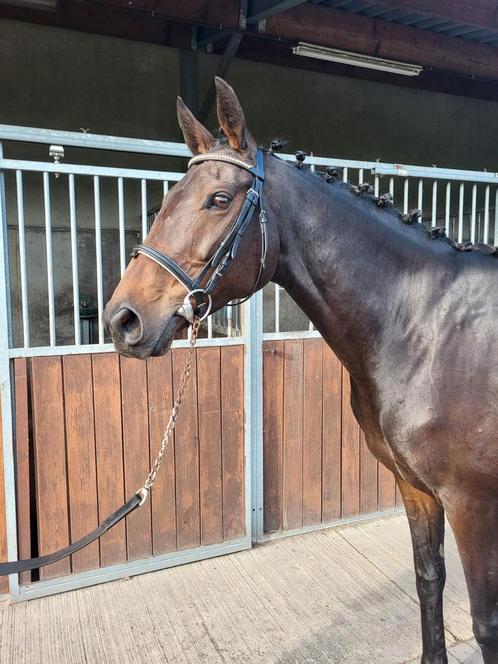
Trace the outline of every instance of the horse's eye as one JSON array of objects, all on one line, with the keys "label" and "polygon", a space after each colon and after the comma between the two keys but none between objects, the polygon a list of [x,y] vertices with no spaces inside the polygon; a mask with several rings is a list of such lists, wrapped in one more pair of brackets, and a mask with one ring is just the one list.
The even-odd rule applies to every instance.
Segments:
[{"label": "horse's eye", "polygon": [[211,199],[211,206],[220,209],[227,209],[230,204],[231,200],[228,195],[224,193],[218,192],[213,195]]}]

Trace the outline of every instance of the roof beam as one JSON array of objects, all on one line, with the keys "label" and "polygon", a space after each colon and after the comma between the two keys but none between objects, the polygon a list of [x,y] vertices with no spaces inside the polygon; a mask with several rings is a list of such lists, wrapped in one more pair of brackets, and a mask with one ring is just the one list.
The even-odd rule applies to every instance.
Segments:
[{"label": "roof beam", "polygon": [[386,10],[391,9],[402,9],[406,11],[410,11],[416,14],[427,14],[428,16],[439,17],[460,24],[472,25],[480,28],[493,30],[498,28],[498,12],[496,3],[489,0],[472,0],[472,2],[457,2],[454,0],[376,0],[376,4],[385,6]]},{"label": "roof beam", "polygon": [[252,0],[250,8],[250,12],[247,18],[247,23],[252,24],[257,23],[271,17],[304,3],[307,0]]},{"label": "roof beam", "polygon": [[379,57],[419,64],[427,68],[498,80],[498,51],[493,47],[477,43],[467,42],[462,47],[462,41],[448,36],[350,13],[318,4],[307,3],[268,19],[266,23],[266,33],[278,38],[294,42],[303,41]]}]

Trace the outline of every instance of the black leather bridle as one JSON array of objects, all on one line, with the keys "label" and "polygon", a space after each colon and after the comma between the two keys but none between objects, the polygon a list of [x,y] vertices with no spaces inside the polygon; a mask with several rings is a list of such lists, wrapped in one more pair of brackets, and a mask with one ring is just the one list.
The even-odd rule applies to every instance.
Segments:
[{"label": "black leather bridle", "polygon": [[[140,254],[147,256],[169,272],[188,290],[187,295],[178,313],[192,322],[195,316],[202,319],[209,315],[211,307],[211,295],[217,283],[236,257],[240,243],[258,205],[260,209],[259,219],[261,231],[261,241],[262,251],[258,274],[251,293],[237,304],[247,300],[257,289],[264,270],[267,250],[267,236],[265,212],[262,202],[262,190],[265,176],[263,151],[258,149],[256,157],[256,165],[252,166],[237,158],[226,155],[206,154],[193,157],[188,166],[204,161],[213,160],[231,163],[252,173],[254,177],[252,185],[248,190],[237,218],[212,256],[196,277],[192,278],[171,258],[149,245],[142,244],[134,247],[133,256]],[[109,516],[94,530],[66,547],[47,555],[29,559],[0,563],[0,576],[14,574],[48,565],[75,553],[101,536],[144,502],[147,493],[143,487],[117,510]]]},{"label": "black leather bridle", "polygon": [[148,244],[141,244],[134,247],[132,256],[145,255],[167,271],[186,288],[187,294],[177,313],[192,323],[195,315],[202,320],[209,315],[212,305],[212,294],[218,282],[236,258],[241,241],[258,205],[260,209],[259,219],[261,232],[261,257],[257,278],[249,295],[232,306],[237,306],[248,299],[257,289],[264,270],[268,243],[267,238],[266,217],[262,202],[262,190],[265,177],[264,152],[258,148],[256,155],[256,165],[253,166],[234,156],[212,153],[200,154],[189,160],[188,169],[194,164],[210,160],[226,162],[246,170],[254,176],[254,180],[246,195],[237,218],[212,256],[197,275],[193,278],[186,273],[180,265],[169,256]]}]

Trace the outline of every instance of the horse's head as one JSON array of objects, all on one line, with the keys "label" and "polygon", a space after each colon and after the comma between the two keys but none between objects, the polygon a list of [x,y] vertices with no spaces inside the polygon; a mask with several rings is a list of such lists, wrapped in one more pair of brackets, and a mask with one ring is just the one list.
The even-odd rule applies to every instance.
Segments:
[{"label": "horse's head", "polygon": [[[247,192],[256,181],[254,174],[239,164],[256,165],[257,146],[247,130],[243,112],[233,89],[221,79],[216,79],[218,116],[222,137],[217,139],[197,121],[180,98],[177,104],[178,119],[186,142],[195,158],[186,175],[166,195],[159,213],[142,247],[137,250],[105,308],[104,319],[117,350],[126,355],[142,358],[166,352],[175,333],[186,325],[194,310],[197,315],[203,315],[211,304],[211,312],[219,309],[232,299],[246,297],[256,285],[258,289],[266,283],[275,266],[275,257],[267,254],[264,270],[260,271],[262,242],[258,220],[259,210],[247,216],[247,223],[235,257],[229,259],[221,277],[209,283],[225,254],[224,249],[218,250],[240,218],[241,208],[247,204]],[[198,286],[210,291],[208,297],[201,291],[185,299],[188,291],[194,289],[187,279],[195,280],[200,275]],[[178,276],[177,268],[182,268],[184,278]]]}]

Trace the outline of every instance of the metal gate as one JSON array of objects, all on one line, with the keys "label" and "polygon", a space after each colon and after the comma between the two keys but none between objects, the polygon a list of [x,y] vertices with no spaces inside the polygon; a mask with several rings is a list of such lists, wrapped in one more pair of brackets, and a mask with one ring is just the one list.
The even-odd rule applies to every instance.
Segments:
[{"label": "metal gate", "polygon": [[[165,190],[182,176],[189,150],[180,144],[0,126],[7,156],[0,148],[0,366],[3,450],[0,461],[5,482],[0,484],[0,559],[43,555],[82,536],[140,486],[164,428],[187,342],[178,339],[167,357],[138,361],[116,355],[100,322],[103,306],[125,266],[130,247],[145,236]],[[168,456],[150,504],[77,555],[35,573],[9,577],[9,592],[13,598],[28,598],[248,548],[252,543],[340,523],[400,506],[393,476],[371,456],[350,408],[348,374],[303,314],[280,287],[271,284],[245,304],[239,320],[230,307],[208,319],[196,355],[195,372]],[[305,161],[311,169],[332,165],[343,169],[343,180],[370,181],[377,192],[388,188],[401,209],[420,207],[430,225],[442,225],[459,240],[498,242],[498,175],[311,157]],[[46,161],[49,144],[56,162]]]}]

